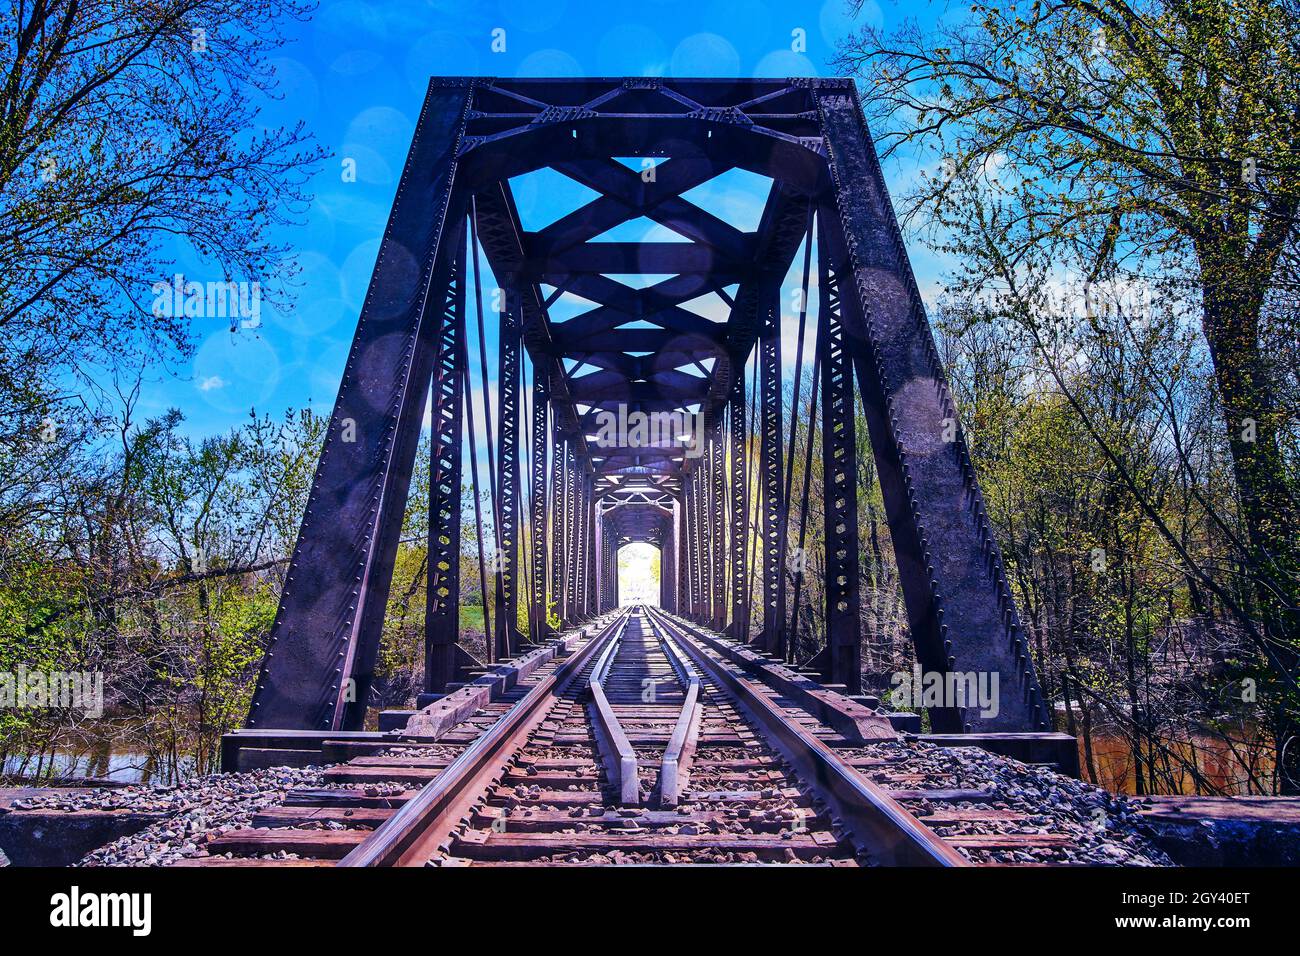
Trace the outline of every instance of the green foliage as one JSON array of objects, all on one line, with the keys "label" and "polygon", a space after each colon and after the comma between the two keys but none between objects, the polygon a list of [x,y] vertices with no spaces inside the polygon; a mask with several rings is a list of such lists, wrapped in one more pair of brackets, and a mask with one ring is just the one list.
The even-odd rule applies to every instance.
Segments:
[{"label": "green foliage", "polygon": [[[57,484],[12,485],[0,491],[0,515],[21,505],[42,515],[41,522],[7,530],[0,553],[0,670],[16,667],[103,671],[110,717],[130,716],[136,737],[130,744],[150,754],[161,777],[214,769],[220,734],[242,725],[277,605],[284,564],[300,520],[325,423],[308,411],[289,413],[279,422],[257,417],[229,433],[196,440],[185,433],[183,417],[176,411],[134,425],[134,392],[124,396],[113,444],[87,433],[66,434],[59,452],[68,463]],[[73,713],[36,710],[0,712],[0,753],[36,753],[68,740],[71,730],[89,738],[114,732],[108,722],[94,726]],[[51,452],[42,447],[30,450],[44,460]]]},{"label": "green foliage", "polygon": [[[930,224],[927,236],[954,264],[945,316],[961,411],[1049,692],[1064,703],[1072,727],[1077,706],[1098,708],[1128,736],[1139,778],[1174,780],[1186,769],[1197,788],[1216,786],[1160,740],[1190,720],[1212,725],[1225,709],[1273,734],[1276,750],[1300,731],[1300,539],[1296,448],[1300,409],[1296,377],[1297,210],[1300,206],[1300,21],[1288,0],[1198,4],[1102,0],[1096,3],[974,4],[969,18],[949,18],[931,35],[909,24],[889,34],[868,27],[843,46],[839,65],[862,76],[871,92],[863,101],[885,152],[934,162],[908,197],[909,214]],[[1219,698],[1221,662],[1251,660],[1263,693],[1258,703]],[[1300,787],[1300,748],[1290,748],[1294,762],[1284,786]],[[1244,730],[1237,750],[1256,747],[1256,731]],[[1251,785],[1270,787],[1256,763]]]},{"label": "green foliage", "polygon": [[216,613],[216,629],[204,643],[202,660],[196,662],[196,686],[205,701],[206,718],[209,725],[222,733],[242,725],[250,706],[253,686],[250,677],[255,675],[263,654],[263,636],[269,633],[278,605],[278,592],[264,582],[246,590],[234,591],[223,596]]},{"label": "green foliage", "polygon": [[[75,661],[79,620],[73,618],[51,619],[67,598],[58,570],[48,565],[31,564],[18,566],[0,582],[0,673],[17,675],[21,668],[48,673],[52,671],[69,670]],[[30,732],[39,729],[48,715],[34,709],[2,707],[0,711],[0,754],[7,752]]]},{"label": "green foliage", "polygon": [[[187,352],[192,332],[185,316],[154,308],[152,285],[172,279],[177,241],[187,241],[197,259],[212,263],[210,280],[261,281],[270,300],[282,286],[267,277],[292,278],[297,271],[285,246],[270,240],[269,227],[290,221],[306,207],[305,181],[323,154],[301,127],[264,127],[256,103],[261,97],[278,95],[272,55],[283,43],[282,23],[304,17],[311,6],[290,0],[161,0],[145,5],[91,0],[74,4],[14,4],[0,20],[0,45],[6,52],[6,82],[0,90],[0,316],[0,351],[15,374],[0,374],[0,413],[14,414],[33,398],[51,400],[71,376],[96,381],[105,369],[134,371],[143,358]],[[200,56],[193,49],[195,24],[201,24],[207,42]]]}]

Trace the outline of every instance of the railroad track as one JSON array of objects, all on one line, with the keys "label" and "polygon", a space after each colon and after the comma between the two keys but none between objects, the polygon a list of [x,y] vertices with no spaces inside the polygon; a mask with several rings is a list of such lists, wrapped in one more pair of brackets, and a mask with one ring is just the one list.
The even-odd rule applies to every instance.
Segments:
[{"label": "railroad track", "polygon": [[936,770],[930,752],[896,738],[884,718],[760,655],[654,608],[630,608],[605,617],[505,693],[431,742],[351,745],[361,751],[325,771],[325,788],[289,792],[283,805],[257,813],[250,826],[219,834],[192,865],[478,866],[646,864],[962,865],[1005,862],[1010,853],[1047,862],[1072,839],[1015,810],[988,806],[995,796]]}]

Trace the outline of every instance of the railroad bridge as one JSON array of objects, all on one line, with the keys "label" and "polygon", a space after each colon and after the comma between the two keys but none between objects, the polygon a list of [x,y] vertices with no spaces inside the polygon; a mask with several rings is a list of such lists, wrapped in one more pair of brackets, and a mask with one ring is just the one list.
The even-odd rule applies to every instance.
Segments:
[{"label": "railroad bridge", "polygon": [[[790,655],[801,562],[791,537],[811,494],[824,508],[825,646],[806,665],[853,694],[860,692],[859,558],[855,403],[861,398],[918,660],[926,671],[997,673],[1001,697],[996,717],[936,708],[931,723],[938,730],[1043,730],[1049,724],[962,431],[854,86],[847,79],[436,79],[428,90],[351,348],[248,723],[253,728],[344,730],[362,727],[422,424],[431,421],[429,511],[426,691],[439,694],[469,667],[515,656],[526,644],[616,607],[616,549],[625,542],[649,541],[662,551],[661,607],[778,656]],[[492,546],[489,661],[475,661],[458,644],[465,447],[469,344],[477,311],[479,358],[485,364],[481,283],[467,304],[468,274],[479,280],[482,260],[499,284],[485,310],[496,324],[495,394],[488,403]],[[510,181],[547,167],[593,191],[597,197],[538,231],[522,226]],[[736,168],[772,182],[756,229],[745,231],[691,202],[684,194]],[[822,437],[814,487],[791,488],[797,456],[812,457],[782,407],[785,388],[794,384],[796,416],[806,364],[812,364],[809,418]],[[610,229],[645,219],[677,241],[602,241]],[[653,438],[600,426],[628,420],[681,421],[685,431]],[[689,306],[711,292],[725,307],[723,318],[707,317]],[[551,315],[566,294],[590,307],[561,321]],[[792,384],[787,374],[790,342],[797,342]]]},{"label": "railroad bridge", "polygon": [[[694,846],[671,811],[682,801],[699,809],[688,833],[723,834],[728,813],[800,814],[800,780],[814,780],[835,819],[884,860],[957,864],[964,860],[898,803],[911,797],[955,800],[957,820],[1005,819],[960,801],[983,798],[960,785],[911,793],[933,770],[907,771],[917,754],[873,751],[921,725],[861,693],[859,454],[873,455],[916,658],[925,672],[996,675],[997,705],[979,709],[949,700],[928,710],[934,740],[974,739],[1030,761],[1072,763],[1073,739],[1052,732],[965,441],[854,85],[845,79],[433,79],[428,89],[355,333],[246,726],[225,740],[226,769],[246,769],[309,755],[335,784],[428,784],[394,798],[361,790],[301,794],[252,835],[225,834],[219,846],[254,855],[316,838],[278,829],[304,819],[376,820],[374,837],[327,833],[313,853],[363,863],[422,860],[454,831],[460,859],[549,859],[566,819],[644,803],[655,853]],[[363,728],[408,497],[429,499],[424,691],[417,710],[383,714],[379,733]],[[472,488],[487,642],[477,657],[460,644],[464,486]],[[525,228],[514,188],[539,169],[561,174],[593,197],[545,226]],[[692,191],[736,169],[761,178],[768,192],[750,230],[691,201]],[[621,607],[617,552],[626,543],[648,543],[660,551],[659,607]],[[839,835],[798,832],[732,849],[832,861]],[[811,654],[798,610],[813,566],[824,580],[819,647]],[[1017,832],[1005,846],[1068,847],[1077,837]],[[622,830],[585,833],[593,847],[630,846]],[[815,561],[805,534],[811,502],[823,516]],[[427,447],[429,483],[411,489],[417,454]],[[504,826],[518,800],[532,801],[518,834]],[[874,785],[862,771],[887,766],[899,772]]]}]

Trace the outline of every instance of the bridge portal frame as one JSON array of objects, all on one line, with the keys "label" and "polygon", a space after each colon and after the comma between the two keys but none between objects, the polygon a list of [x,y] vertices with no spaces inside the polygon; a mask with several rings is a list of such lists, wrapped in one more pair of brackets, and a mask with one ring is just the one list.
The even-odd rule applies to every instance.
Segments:
[{"label": "bridge portal frame", "polygon": [[[829,679],[854,686],[858,672],[854,472],[843,455],[855,397],[861,395],[917,657],[926,670],[993,672],[1002,678],[997,716],[937,707],[930,714],[936,731],[1047,729],[1047,716],[958,418],[853,84],[841,79],[737,80],[634,78],[535,80],[436,77],[430,84],[357,327],[247,722],[255,728],[354,729],[363,723],[425,402],[439,425],[459,419],[456,377],[464,368],[464,222],[470,208],[493,273],[508,282],[509,314],[534,369],[534,401],[544,394],[550,462],[534,416],[531,622],[545,617],[544,579],[568,624],[592,613],[593,504],[615,479],[643,475],[682,503],[676,562],[686,614],[721,628],[736,614],[744,547],[735,541],[740,515],[727,528],[721,422],[745,422],[735,405],[740,371],[760,335],[771,335],[770,288],[781,281],[815,211],[824,312],[838,302],[822,393],[834,521],[828,547],[830,644],[821,662]],[[703,466],[640,455],[609,469],[586,448],[587,404],[620,398],[655,408],[699,404],[711,442]],[[601,198],[539,233],[522,229],[508,180],[545,165],[598,190]],[[680,195],[734,167],[774,180],[758,232],[746,234],[691,207]],[[428,669],[435,686],[466,661],[452,635],[458,608],[458,561],[444,558],[431,578]],[[652,217],[693,239],[682,248],[650,243],[642,250],[585,241],[630,217],[627,210]],[[655,344],[649,355],[678,357],[694,348],[712,356],[712,372],[702,385],[662,368],[649,380],[632,344]],[[553,325],[542,285],[577,290],[602,304],[586,322]],[[723,327],[678,308],[681,301],[724,284],[737,286]],[[634,295],[610,286],[605,274],[625,269],[630,254],[637,271],[670,274],[675,279]],[[437,446],[437,497],[454,497],[460,447],[444,431]],[[514,617],[502,603],[519,592],[513,543],[497,593],[499,637],[509,649]],[[561,360],[579,336],[610,363],[596,374],[572,378]],[[615,156],[671,157],[657,177],[639,181],[610,160]],[[443,509],[429,540],[458,558],[455,518]],[[759,419],[765,432],[777,417],[770,356]],[[518,471],[514,419],[500,434],[499,457]],[[619,316],[651,317],[653,328],[629,336]],[[768,585],[784,571],[765,568],[765,616],[776,603]],[[767,499],[765,530],[780,517]],[[769,471],[780,456],[769,447],[762,457]],[[506,413],[520,413],[517,393]]]}]

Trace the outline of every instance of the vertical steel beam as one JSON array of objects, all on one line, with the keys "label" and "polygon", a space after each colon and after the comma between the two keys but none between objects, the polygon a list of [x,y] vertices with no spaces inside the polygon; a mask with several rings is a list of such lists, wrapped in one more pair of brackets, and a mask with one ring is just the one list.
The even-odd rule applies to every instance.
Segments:
[{"label": "vertical steel beam", "polygon": [[818,345],[822,360],[821,394],[827,643],[826,672],[833,683],[845,684],[851,694],[861,693],[860,573],[858,543],[857,476],[853,366],[847,347],[841,315],[841,275],[828,256],[824,237],[819,240],[819,328]]},{"label": "vertical steel beam", "polygon": [[734,373],[729,402],[730,428],[728,489],[729,493],[728,576],[730,591],[730,636],[738,640],[749,641],[750,602],[748,568],[749,536],[749,511],[747,417],[745,383],[745,362],[737,359],[733,364]]},{"label": "vertical steel beam", "polygon": [[684,524],[683,545],[683,559],[686,599],[685,614],[693,621],[700,623],[699,599],[699,544],[698,540],[699,522],[697,488],[697,477],[700,472],[696,469],[687,473],[683,479]]},{"label": "vertical steel beam", "polygon": [[585,476],[585,502],[584,520],[586,528],[586,555],[585,604],[587,618],[595,615],[598,596],[596,581],[596,567],[600,556],[595,541],[595,533],[599,513],[595,490],[595,475],[589,472]]},{"label": "vertical steel beam", "polygon": [[565,463],[564,488],[563,492],[565,517],[563,598],[561,615],[566,625],[573,625],[578,617],[576,598],[577,566],[578,559],[577,542],[577,527],[578,523],[577,494],[578,482],[576,453],[572,442],[566,441],[564,445]]},{"label": "vertical steel beam", "polygon": [[688,522],[689,508],[688,493],[690,482],[690,472],[683,474],[681,481],[681,490],[675,511],[677,526],[676,543],[677,549],[678,589],[678,613],[688,617],[692,614],[691,606],[690,567],[688,541]]},{"label": "vertical steel beam", "polygon": [[278,608],[247,722],[249,727],[291,729],[357,729],[363,723],[434,359],[438,329],[447,320],[446,305],[465,204],[454,188],[456,165],[450,162],[463,138],[474,80],[430,82],[347,361]]},{"label": "vertical steel beam", "polygon": [[583,507],[582,511],[583,537],[583,567],[582,606],[584,618],[590,618],[594,611],[593,570],[596,555],[594,547],[594,503],[593,496],[594,480],[592,474],[584,470],[583,475]]},{"label": "vertical steel beam", "polygon": [[605,596],[606,610],[612,610],[616,605],[617,569],[613,557],[613,552],[614,543],[611,530],[607,522],[603,521],[604,553],[606,592]]},{"label": "vertical steel beam", "polygon": [[596,533],[598,545],[598,564],[599,574],[598,583],[599,599],[598,612],[603,613],[610,609],[609,590],[609,549],[608,530],[604,517],[600,514],[598,505],[597,510],[598,516],[596,520]]},{"label": "vertical steel beam", "polygon": [[607,542],[605,536],[604,521],[600,513],[600,507],[598,502],[596,508],[596,516],[594,524],[594,548],[596,556],[595,569],[595,583],[596,609],[597,613],[603,613],[608,609],[606,589],[608,577],[607,568]]},{"label": "vertical steel beam", "polygon": [[566,445],[553,422],[553,448],[550,473],[550,492],[547,499],[549,508],[553,510],[551,525],[551,601],[555,606],[554,614],[563,623],[565,617],[564,598],[565,566],[567,557],[565,548],[567,515],[565,510],[566,456]]},{"label": "vertical steel beam", "polygon": [[704,626],[712,626],[713,580],[712,545],[713,529],[712,494],[714,486],[712,478],[713,459],[711,442],[706,447],[706,456],[704,460],[699,482],[700,524],[699,558],[700,562],[700,613]]},{"label": "vertical steel beam", "polygon": [[709,626],[712,620],[711,603],[711,578],[712,568],[710,547],[712,526],[712,511],[710,502],[712,457],[708,428],[706,428],[704,456],[701,460],[696,485],[696,501],[698,506],[697,549],[699,566],[698,571],[698,612],[702,626]]},{"label": "vertical steel beam", "polygon": [[951,395],[855,89],[849,82],[815,86],[814,95],[829,165],[833,201],[826,236],[833,248],[827,252],[843,263],[846,337],[857,371],[912,636],[922,669],[1000,675],[997,713],[984,718],[976,709],[934,708],[930,712],[932,726],[939,732],[1042,730],[1050,723]]},{"label": "vertical steel beam", "polygon": [[685,478],[682,480],[682,494],[675,498],[673,504],[673,530],[672,545],[674,552],[674,566],[676,570],[674,601],[674,613],[684,614],[688,607],[687,562],[685,558]]},{"label": "vertical steel beam", "polygon": [[575,500],[577,519],[574,524],[575,558],[575,617],[579,622],[587,617],[588,538],[590,531],[590,525],[587,519],[588,509],[587,483],[588,477],[583,462],[575,457],[576,470],[575,493]]},{"label": "vertical steel beam", "polygon": [[706,436],[703,457],[699,460],[697,469],[692,476],[692,544],[694,621],[705,627],[709,619],[707,599],[707,584],[708,562],[707,557],[708,511],[705,496],[708,485],[709,455]]},{"label": "vertical steel beam", "polygon": [[708,547],[711,511],[708,504],[707,494],[711,483],[709,476],[711,458],[706,430],[704,456],[700,461],[694,488],[694,503],[696,507],[695,550],[697,591],[696,596],[698,622],[703,626],[710,624],[709,583],[710,564]]},{"label": "vertical steel beam", "polygon": [[617,537],[611,529],[610,534],[610,582],[611,606],[617,608],[620,603],[619,591],[618,544]]},{"label": "vertical steel beam", "polygon": [[532,416],[531,490],[531,575],[530,638],[535,644],[549,635],[546,601],[550,547],[550,538],[547,532],[551,500],[547,492],[549,394],[542,372],[534,365]]},{"label": "vertical steel beam", "polygon": [[676,555],[676,522],[674,517],[661,520],[661,531],[659,547],[660,557],[660,578],[661,584],[660,605],[664,610],[675,613],[676,607],[677,574]]},{"label": "vertical steel beam", "polygon": [[609,525],[608,519],[602,515],[597,520],[602,542],[601,560],[602,564],[602,595],[603,611],[611,610],[614,606],[614,593],[616,570],[611,561],[612,538],[613,532]]},{"label": "vertical steel beam", "polygon": [[519,647],[518,608],[519,586],[519,528],[521,477],[519,472],[520,360],[523,296],[513,287],[506,292],[505,310],[500,313],[498,356],[498,406],[497,495],[497,556],[494,564],[496,597],[495,626],[496,660],[504,660],[514,656]]},{"label": "vertical steel beam", "polygon": [[784,494],[783,409],[779,291],[775,288],[767,310],[760,341],[760,463],[763,569],[762,587],[764,614],[761,646],[771,654],[779,648],[779,635],[785,619],[785,590],[783,582],[781,529],[784,525]]},{"label": "vertical steel beam", "polygon": [[712,417],[710,430],[709,461],[709,547],[709,625],[713,630],[721,632],[726,626],[727,604],[725,590],[726,557],[725,540],[725,452],[721,411]]},{"label": "vertical steel beam", "polygon": [[613,588],[613,603],[615,607],[621,606],[621,593],[618,562],[619,541],[616,534],[611,533],[611,561]]},{"label": "vertical steel beam", "polygon": [[432,391],[427,574],[425,620],[425,663],[424,686],[425,693],[443,693],[456,674],[459,634],[463,427],[464,370],[467,357],[463,318],[465,299],[463,255],[458,255],[453,309],[462,319],[444,323],[439,339]]}]

